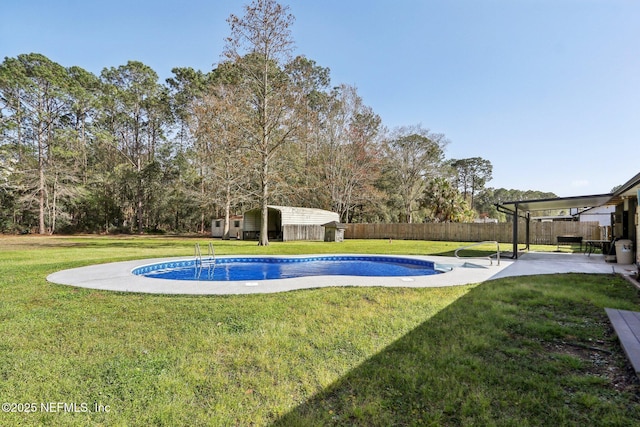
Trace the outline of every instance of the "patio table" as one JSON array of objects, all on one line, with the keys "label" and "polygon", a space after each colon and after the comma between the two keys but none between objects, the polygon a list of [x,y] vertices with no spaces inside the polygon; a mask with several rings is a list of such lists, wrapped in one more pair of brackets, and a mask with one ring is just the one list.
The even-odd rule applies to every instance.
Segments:
[{"label": "patio table", "polygon": [[585,252],[589,257],[591,253],[595,252],[596,249],[600,249],[604,255],[609,250],[610,240],[589,239],[584,241],[585,243]]}]

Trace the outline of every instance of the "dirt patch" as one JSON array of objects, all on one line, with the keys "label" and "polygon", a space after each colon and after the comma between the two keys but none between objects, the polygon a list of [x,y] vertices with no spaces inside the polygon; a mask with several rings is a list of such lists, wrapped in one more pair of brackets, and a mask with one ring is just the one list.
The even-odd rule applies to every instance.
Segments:
[{"label": "dirt patch", "polygon": [[584,362],[580,371],[585,374],[606,379],[611,388],[619,392],[626,392],[636,395],[636,401],[640,403],[640,381],[619,343],[614,331],[610,329],[607,333],[606,339],[586,342],[580,342],[567,340],[547,342],[542,345],[548,352],[557,354],[570,355]]}]

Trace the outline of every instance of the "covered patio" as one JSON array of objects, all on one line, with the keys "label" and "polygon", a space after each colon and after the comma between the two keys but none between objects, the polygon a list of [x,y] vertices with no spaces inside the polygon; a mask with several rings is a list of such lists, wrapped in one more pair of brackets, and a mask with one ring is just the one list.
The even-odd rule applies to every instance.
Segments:
[{"label": "covered patio", "polygon": [[640,192],[640,173],[611,193],[570,197],[528,200],[523,200],[503,202],[496,204],[498,211],[511,215],[513,223],[512,256],[516,260],[519,256],[519,232],[518,228],[520,220],[524,220],[525,232],[525,250],[529,250],[530,237],[529,228],[533,212],[551,210],[574,209],[579,213],[591,208],[603,206],[615,206],[614,221],[612,225],[613,231],[613,238],[626,239],[631,240],[635,253],[633,259],[638,263],[637,246],[637,237],[639,225],[638,216],[638,203]]},{"label": "covered patio", "polygon": [[529,229],[532,216],[531,212],[552,210],[571,209],[580,209],[584,210],[595,207],[616,204],[614,193],[597,195],[544,199],[513,201],[496,204],[497,210],[512,216],[513,226],[512,252],[515,259],[518,259],[518,251],[519,219],[524,219],[526,229],[525,236],[525,250],[529,251],[530,245],[530,231]]}]

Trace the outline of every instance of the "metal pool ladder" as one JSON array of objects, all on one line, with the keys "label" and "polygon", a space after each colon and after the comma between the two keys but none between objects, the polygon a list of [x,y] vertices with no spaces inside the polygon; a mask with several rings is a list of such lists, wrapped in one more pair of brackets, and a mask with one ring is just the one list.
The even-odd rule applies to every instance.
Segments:
[{"label": "metal pool ladder", "polygon": [[[500,265],[500,252],[499,243],[496,241],[481,241],[483,242],[478,242],[467,246],[461,247],[455,250],[454,255],[459,259],[466,258],[483,259],[487,259],[490,261],[490,265],[493,265],[493,257],[495,254],[497,261],[497,265]],[[470,248],[484,244],[496,244],[496,253],[485,257],[459,257],[458,252]]]},{"label": "metal pool ladder", "polygon": [[203,259],[199,243],[195,243],[195,278],[200,279],[202,272],[203,266],[206,265],[207,267],[207,278],[210,280],[213,276],[216,261],[214,248],[212,243],[209,241],[208,248],[208,252],[207,257],[204,261]]}]

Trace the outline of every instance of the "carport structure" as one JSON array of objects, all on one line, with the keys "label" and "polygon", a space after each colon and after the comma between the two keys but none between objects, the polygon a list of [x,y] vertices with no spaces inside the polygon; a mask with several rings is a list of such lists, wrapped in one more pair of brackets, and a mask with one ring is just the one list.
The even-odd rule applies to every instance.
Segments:
[{"label": "carport structure", "polygon": [[[526,222],[526,236],[525,243],[529,250],[529,233],[530,213],[534,211],[564,209],[584,209],[608,205],[615,205],[614,237],[631,240],[635,249],[637,250],[637,237],[640,233],[639,207],[640,193],[640,172],[623,185],[622,185],[612,193],[598,195],[516,201],[499,203],[495,205],[499,211],[513,216],[513,258],[518,259],[518,219],[523,218]],[[640,264],[640,252],[636,252],[636,262]]]},{"label": "carport structure", "polygon": [[[323,224],[334,221],[338,222],[340,218],[338,213],[315,208],[268,205],[268,227],[269,239],[278,239],[283,241],[294,240],[324,240],[324,233]],[[262,220],[262,212],[259,208],[246,211],[244,214],[243,233],[243,239],[247,240],[256,239],[259,233]]]},{"label": "carport structure", "polygon": [[619,204],[622,198],[614,193],[596,195],[541,199],[504,202],[496,204],[498,211],[512,215],[513,225],[513,258],[518,259],[518,219],[521,218],[525,220],[525,241],[526,249],[529,250],[531,212],[547,210],[572,209],[585,209],[606,205],[615,205]]}]

